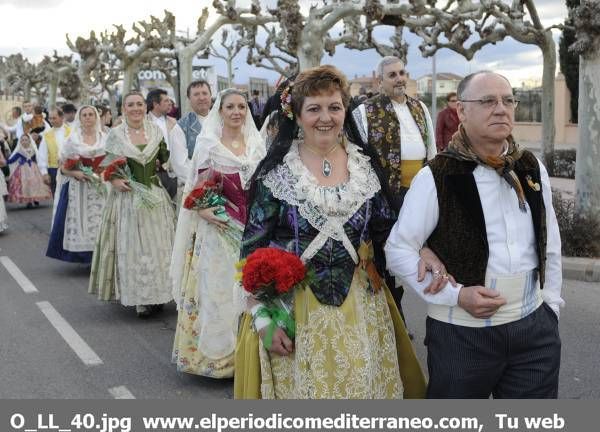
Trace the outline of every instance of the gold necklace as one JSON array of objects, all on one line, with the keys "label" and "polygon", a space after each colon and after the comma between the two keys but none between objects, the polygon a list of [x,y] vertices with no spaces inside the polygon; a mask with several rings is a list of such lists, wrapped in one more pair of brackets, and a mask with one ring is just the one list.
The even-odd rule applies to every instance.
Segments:
[{"label": "gold necklace", "polygon": [[339,143],[336,142],[324,155],[320,154],[305,143],[304,148],[317,156],[322,158],[322,173],[324,177],[328,177],[332,174],[333,166],[331,162],[327,158],[338,146]]},{"label": "gold necklace", "polygon": [[243,137],[241,141],[236,140],[232,140],[230,144],[232,148],[237,150],[238,149],[241,147],[244,141],[243,142]]}]

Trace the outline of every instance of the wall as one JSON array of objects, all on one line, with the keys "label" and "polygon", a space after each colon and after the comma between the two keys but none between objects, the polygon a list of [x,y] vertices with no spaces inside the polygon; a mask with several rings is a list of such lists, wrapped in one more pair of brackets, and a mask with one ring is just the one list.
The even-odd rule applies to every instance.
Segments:
[{"label": "wall", "polygon": [[[555,146],[557,149],[564,148],[576,148],[579,140],[578,125],[570,123],[570,116],[569,112],[570,108],[570,92],[566,86],[563,74],[558,74],[555,80],[555,126],[556,130],[555,137]],[[542,139],[542,124],[535,122],[516,122],[514,128],[513,135],[518,142],[529,143],[539,146]]]}]

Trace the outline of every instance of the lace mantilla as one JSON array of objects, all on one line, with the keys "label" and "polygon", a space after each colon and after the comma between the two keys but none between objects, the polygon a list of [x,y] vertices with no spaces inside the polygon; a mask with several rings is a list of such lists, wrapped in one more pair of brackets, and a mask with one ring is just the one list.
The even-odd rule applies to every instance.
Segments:
[{"label": "lace mantilla", "polygon": [[345,241],[343,225],[358,211],[365,201],[373,197],[381,188],[378,178],[370,163],[369,157],[363,154],[355,144],[348,142],[346,148],[348,155],[347,167],[349,172],[349,180],[342,184],[330,187],[318,185],[317,180],[301,161],[298,150],[298,141],[294,141],[282,164],[270,171],[263,179],[265,186],[269,188],[275,198],[285,201],[291,205],[297,206],[300,214],[315,228],[327,236],[338,241]]}]

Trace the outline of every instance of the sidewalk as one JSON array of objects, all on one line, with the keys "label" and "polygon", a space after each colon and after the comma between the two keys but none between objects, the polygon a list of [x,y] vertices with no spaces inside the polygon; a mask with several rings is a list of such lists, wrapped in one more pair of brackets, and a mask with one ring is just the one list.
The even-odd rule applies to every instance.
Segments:
[{"label": "sidewalk", "polygon": [[569,279],[590,282],[600,282],[600,259],[590,258],[584,258],[568,257],[562,256],[563,279]]}]

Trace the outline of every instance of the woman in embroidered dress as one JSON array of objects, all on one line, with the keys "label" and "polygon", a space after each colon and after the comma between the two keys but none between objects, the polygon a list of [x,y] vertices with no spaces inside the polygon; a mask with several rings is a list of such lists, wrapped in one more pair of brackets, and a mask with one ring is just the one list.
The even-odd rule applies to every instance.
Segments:
[{"label": "woman in embroidered dress", "polygon": [[27,203],[27,208],[31,208],[34,204],[38,205],[39,201],[49,200],[53,197],[50,188],[44,182],[36,161],[37,159],[37,149],[30,135],[23,134],[8,161],[11,173],[9,179],[8,198],[8,202],[17,203]]},{"label": "woman in embroidered dress", "polygon": [[[7,185],[4,177],[4,173],[0,169],[0,233],[8,228],[7,219],[7,215],[4,200],[4,196],[8,194]],[[7,163],[1,148],[0,149],[0,168],[5,167]]]},{"label": "woman in embroidered dress", "polygon": [[[236,89],[228,89],[221,92],[203,124],[202,130],[197,139],[192,162],[194,168],[185,186],[184,199],[201,180],[218,177],[222,182],[222,195],[227,201],[225,208],[229,219],[227,223],[215,216],[213,208],[198,210],[181,209],[179,214],[172,263],[174,294],[179,312],[173,351],[173,360],[179,371],[216,378],[232,377],[234,370],[234,354],[240,309],[235,294],[235,265],[239,258],[241,237],[247,214],[247,189],[254,170],[266,153],[264,144],[252,118],[245,95]],[[239,234],[237,242],[222,230],[228,225],[228,230],[237,229]]]},{"label": "woman in embroidered dress", "polygon": [[89,291],[103,301],[118,300],[125,306],[135,306],[139,317],[146,317],[172,299],[169,266],[174,234],[174,216],[171,200],[157,177],[157,161],[163,165],[168,161],[169,155],[162,133],[158,127],[146,119],[146,106],[143,94],[133,91],[123,98],[124,122],[111,130],[106,139],[105,151],[106,157],[102,164],[106,166],[118,158],[124,158],[136,185],[142,184],[150,204],[143,202],[137,189],[119,174],[110,177],[110,190],[107,197],[99,233],[93,255]]},{"label": "woman in embroidered dress", "polygon": [[99,114],[93,106],[83,105],[77,113],[74,128],[61,150],[59,160],[63,161],[61,169],[61,180],[57,187],[59,194],[46,256],[68,262],[91,263],[92,254],[102,218],[106,190],[103,184],[93,184],[83,171],[77,168],[71,169],[65,168],[65,160],[78,160],[80,165],[88,167],[98,176],[100,169],[100,164],[104,158],[104,145],[106,137],[102,131]]},{"label": "woman in embroidered dress", "polygon": [[[384,263],[373,263],[373,248],[381,248],[395,220],[381,187],[380,167],[372,150],[364,147],[351,120],[345,121],[349,97],[347,79],[333,66],[322,66],[301,72],[292,87],[291,108],[285,109],[295,120],[287,120],[280,126],[279,133],[265,160],[257,168],[241,254],[244,258],[260,247],[279,247],[294,253],[315,270],[317,280],[307,288],[295,290],[293,310],[296,326],[296,340],[290,340],[282,329],[276,327],[269,352],[264,348],[262,339],[270,322],[268,318],[257,318],[252,329],[252,315],[245,314],[242,321],[236,352],[234,396],[238,398],[386,398],[423,397],[425,389],[424,378],[403,324],[389,291],[375,269],[375,264],[382,271]],[[250,297],[247,308],[257,316],[263,305]],[[301,133],[297,139],[296,121]]]}]

